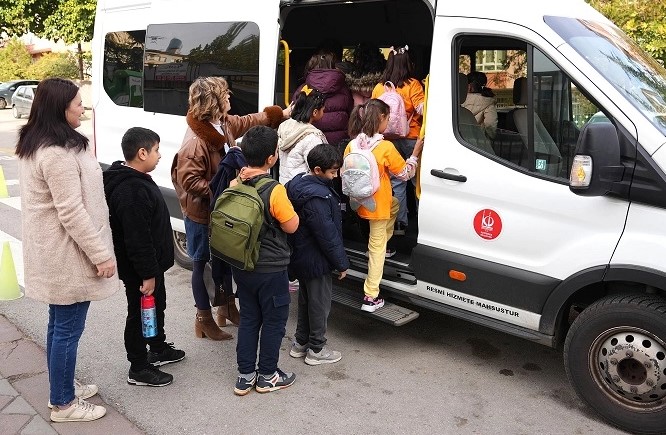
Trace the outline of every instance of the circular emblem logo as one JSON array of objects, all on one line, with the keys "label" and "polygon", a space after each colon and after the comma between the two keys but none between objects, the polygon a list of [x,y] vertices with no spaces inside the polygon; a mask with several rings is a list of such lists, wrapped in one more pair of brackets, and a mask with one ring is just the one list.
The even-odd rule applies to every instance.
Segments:
[{"label": "circular emblem logo", "polygon": [[476,214],[473,221],[474,228],[479,237],[488,240],[494,239],[500,235],[502,228],[502,222],[498,213],[491,209],[483,209]]}]

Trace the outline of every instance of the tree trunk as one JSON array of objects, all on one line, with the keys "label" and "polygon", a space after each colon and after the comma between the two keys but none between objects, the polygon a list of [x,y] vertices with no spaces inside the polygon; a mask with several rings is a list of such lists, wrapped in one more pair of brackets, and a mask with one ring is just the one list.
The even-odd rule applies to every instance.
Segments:
[{"label": "tree trunk", "polygon": [[80,42],[78,42],[77,45],[78,64],[79,70],[79,78],[80,80],[84,80],[83,60],[83,56],[82,47]]}]

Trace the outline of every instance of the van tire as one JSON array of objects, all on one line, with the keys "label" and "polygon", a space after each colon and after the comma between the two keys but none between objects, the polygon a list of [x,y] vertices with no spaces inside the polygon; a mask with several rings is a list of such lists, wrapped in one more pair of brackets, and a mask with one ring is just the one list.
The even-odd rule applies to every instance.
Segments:
[{"label": "van tire", "polygon": [[186,247],[185,234],[174,230],[172,233],[173,237],[174,253],[174,257],[176,264],[186,269],[191,270],[193,269],[193,265],[192,261],[187,252]]},{"label": "van tire", "polygon": [[611,423],[630,432],[649,434],[663,433],[666,420],[666,300],[653,295],[632,294],[606,297],[587,307],[574,321],[567,335],[564,348],[564,361],[568,379],[581,399]]}]

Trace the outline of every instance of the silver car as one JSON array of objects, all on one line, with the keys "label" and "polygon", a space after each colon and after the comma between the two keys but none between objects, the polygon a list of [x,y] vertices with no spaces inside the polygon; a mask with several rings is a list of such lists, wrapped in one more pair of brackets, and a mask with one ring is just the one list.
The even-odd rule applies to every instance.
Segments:
[{"label": "silver car", "polygon": [[24,85],[18,87],[11,98],[11,104],[13,116],[18,119],[24,115],[29,115],[31,110],[32,103],[34,99],[35,91],[38,85]]}]

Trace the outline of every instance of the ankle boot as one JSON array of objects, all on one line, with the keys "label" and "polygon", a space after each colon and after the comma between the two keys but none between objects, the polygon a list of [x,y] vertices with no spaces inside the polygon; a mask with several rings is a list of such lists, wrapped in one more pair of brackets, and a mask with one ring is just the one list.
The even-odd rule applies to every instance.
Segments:
[{"label": "ankle boot", "polygon": [[213,320],[211,310],[200,310],[198,308],[195,321],[195,335],[199,338],[203,338],[207,337],[213,340],[219,341],[220,340],[228,340],[233,338],[233,336],[219,329],[219,328]]},{"label": "ankle boot", "polygon": [[235,297],[228,297],[225,303],[217,307],[217,322],[220,327],[225,326],[228,319],[234,326],[238,326],[240,322],[240,315],[235,302]]}]

